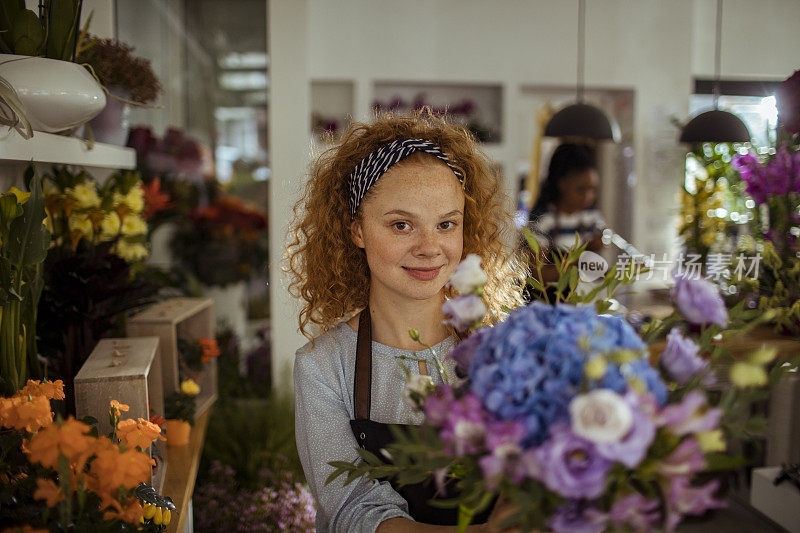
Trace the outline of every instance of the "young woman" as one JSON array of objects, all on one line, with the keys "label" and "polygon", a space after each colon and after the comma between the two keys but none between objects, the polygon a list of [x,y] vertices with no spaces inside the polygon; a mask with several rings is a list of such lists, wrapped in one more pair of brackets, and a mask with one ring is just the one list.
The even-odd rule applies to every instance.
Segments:
[{"label": "young woman", "polygon": [[[313,166],[305,195],[295,208],[294,240],[289,250],[293,292],[305,302],[299,320],[301,331],[310,339],[312,327],[322,333],[297,352],[294,370],[296,402],[296,442],[307,480],[318,503],[317,532],[455,531],[456,513],[435,508],[426,503],[436,493],[432,482],[398,489],[391,484],[362,478],[346,486],[341,476],[327,486],[325,481],[333,470],[328,461],[356,461],[358,445],[376,453],[392,440],[387,424],[421,424],[422,418],[403,401],[404,371],[429,375],[434,383],[443,382],[430,355],[408,336],[409,327],[419,330],[421,338],[443,358],[457,341],[444,322],[441,306],[450,294],[446,284],[459,261],[469,253],[478,254],[489,277],[485,293],[496,317],[503,307],[519,304],[520,280],[517,261],[510,259],[503,238],[510,218],[498,193],[498,179],[490,170],[489,163],[466,131],[425,113],[414,117],[384,117],[371,124],[352,124],[339,145],[325,153]],[[498,524],[507,510],[497,507],[486,524],[470,526],[475,531],[500,531]],[[425,362],[397,358],[415,353]],[[488,512],[473,521],[487,520]]]}]

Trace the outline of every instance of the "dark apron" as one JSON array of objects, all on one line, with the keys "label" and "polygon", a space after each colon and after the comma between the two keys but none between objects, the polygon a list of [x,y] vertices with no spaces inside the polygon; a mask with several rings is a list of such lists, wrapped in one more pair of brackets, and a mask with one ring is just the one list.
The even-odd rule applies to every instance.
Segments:
[{"label": "dark apron", "polygon": [[[354,398],[355,420],[350,421],[353,433],[360,446],[385,460],[379,451],[394,441],[389,425],[370,420],[372,364],[372,351],[371,322],[368,308],[361,312],[359,320],[354,388]],[[400,488],[394,479],[390,480],[392,487],[408,502],[409,513],[417,522],[435,525],[457,525],[458,509],[442,509],[431,506],[428,502],[436,497],[436,487],[432,478],[421,483],[406,485]],[[478,524],[486,522],[493,506],[492,504],[486,510],[475,515],[471,523]],[[449,499],[455,496],[454,482],[450,480],[445,487],[446,493],[441,496]],[[407,425],[396,425],[402,429],[412,427]]]}]

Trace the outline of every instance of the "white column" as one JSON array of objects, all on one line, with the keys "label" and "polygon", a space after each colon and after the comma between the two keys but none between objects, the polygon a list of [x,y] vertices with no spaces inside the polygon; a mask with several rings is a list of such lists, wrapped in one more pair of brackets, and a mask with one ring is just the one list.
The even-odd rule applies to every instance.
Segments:
[{"label": "white column", "polygon": [[290,392],[292,387],[291,368],[295,351],[306,342],[298,330],[299,303],[288,294],[288,277],[282,271],[288,226],[292,218],[292,208],[300,195],[305,181],[310,151],[309,139],[310,109],[310,82],[308,70],[307,0],[269,0],[268,5],[268,50],[270,59],[268,113],[268,129],[271,170],[269,200],[269,266],[271,309],[271,344],[273,383],[279,391]]}]

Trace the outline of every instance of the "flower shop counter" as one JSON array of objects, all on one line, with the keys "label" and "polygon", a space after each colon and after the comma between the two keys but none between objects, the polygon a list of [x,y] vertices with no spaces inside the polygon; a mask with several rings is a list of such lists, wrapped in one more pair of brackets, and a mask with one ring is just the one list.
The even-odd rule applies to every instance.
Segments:
[{"label": "flower shop counter", "polygon": [[172,497],[177,510],[177,514],[170,523],[167,529],[167,533],[184,533],[187,515],[190,511],[189,505],[191,501],[209,419],[212,409],[208,408],[196,418],[187,446],[167,447],[166,475],[162,495]]}]

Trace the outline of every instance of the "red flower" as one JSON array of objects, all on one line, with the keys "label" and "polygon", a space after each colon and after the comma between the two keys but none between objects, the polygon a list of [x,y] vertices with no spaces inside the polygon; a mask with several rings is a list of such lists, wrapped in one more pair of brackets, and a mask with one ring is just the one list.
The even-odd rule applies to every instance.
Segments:
[{"label": "red flower", "polygon": [[800,70],[797,70],[787,79],[781,83],[776,93],[777,104],[780,122],[789,134],[795,134],[800,133]]},{"label": "red flower", "polygon": [[142,216],[145,220],[154,214],[169,208],[172,204],[169,194],[160,189],[160,178],[156,178],[146,185],[142,185],[144,193],[145,205],[145,210],[142,214]]}]

